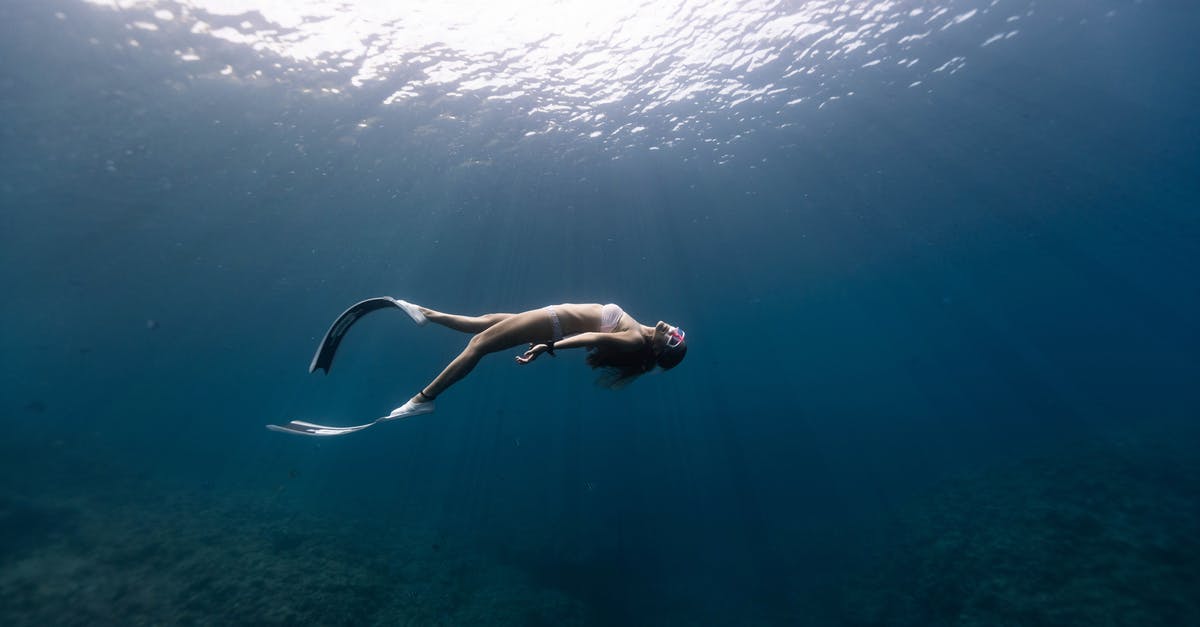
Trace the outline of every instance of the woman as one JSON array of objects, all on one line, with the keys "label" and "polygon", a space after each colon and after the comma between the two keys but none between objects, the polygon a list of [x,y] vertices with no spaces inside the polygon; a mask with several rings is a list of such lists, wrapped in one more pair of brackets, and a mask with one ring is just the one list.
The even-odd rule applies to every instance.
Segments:
[{"label": "woman", "polygon": [[434,400],[452,385],[467,375],[485,355],[528,343],[529,349],[515,359],[519,365],[529,364],[545,352],[553,356],[556,349],[589,348],[587,361],[592,367],[607,370],[602,381],[617,389],[657,366],[667,370],[679,364],[687,353],[687,347],[684,330],[660,321],[653,327],[642,325],[615,304],[561,304],[515,314],[495,313],[476,317],[448,314],[389,297],[378,297],[357,303],[341,315],[331,326],[310,366],[310,373],[321,368],[328,372],[338,345],[351,325],[363,315],[379,309],[396,307],[406,312],[419,327],[431,322],[459,331],[474,334],[463,351],[430,383],[400,407],[371,423],[352,427],[329,427],[295,420],[286,425],[267,425],[273,430],[306,435],[339,435],[364,429],[376,423],[429,413],[435,409]]},{"label": "woman", "polygon": [[614,304],[561,304],[515,314],[497,313],[474,317],[443,313],[398,299],[395,303],[419,325],[431,322],[462,332],[474,334],[463,351],[428,385],[384,419],[391,420],[428,413],[434,411],[434,400],[452,385],[466,376],[485,355],[528,343],[530,348],[515,359],[519,365],[529,364],[544,352],[553,356],[556,349],[587,348],[591,351],[586,361],[594,368],[610,369],[606,382],[613,387],[620,387],[657,366],[667,370],[679,364],[687,353],[687,347],[684,330],[660,321],[653,327],[642,325]]}]

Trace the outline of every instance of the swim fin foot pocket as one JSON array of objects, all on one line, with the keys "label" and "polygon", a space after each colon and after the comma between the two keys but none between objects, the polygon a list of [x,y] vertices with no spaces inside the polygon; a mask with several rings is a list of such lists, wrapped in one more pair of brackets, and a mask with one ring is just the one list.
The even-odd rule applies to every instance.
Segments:
[{"label": "swim fin foot pocket", "polygon": [[412,318],[413,321],[419,326],[423,326],[427,324],[428,320],[418,306],[403,300],[396,299],[396,305]]}]

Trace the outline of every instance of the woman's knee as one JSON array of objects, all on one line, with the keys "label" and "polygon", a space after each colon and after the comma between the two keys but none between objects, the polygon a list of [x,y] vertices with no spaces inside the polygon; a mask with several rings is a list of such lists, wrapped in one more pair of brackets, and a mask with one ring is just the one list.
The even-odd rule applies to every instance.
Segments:
[{"label": "woman's knee", "polygon": [[462,354],[471,358],[478,359],[493,350],[489,350],[489,332],[486,330],[475,335],[468,341],[467,345]]},{"label": "woman's knee", "polygon": [[466,350],[471,351],[479,357],[503,350],[512,343],[507,341],[509,334],[504,326],[493,326],[488,329],[477,334],[469,340]]}]

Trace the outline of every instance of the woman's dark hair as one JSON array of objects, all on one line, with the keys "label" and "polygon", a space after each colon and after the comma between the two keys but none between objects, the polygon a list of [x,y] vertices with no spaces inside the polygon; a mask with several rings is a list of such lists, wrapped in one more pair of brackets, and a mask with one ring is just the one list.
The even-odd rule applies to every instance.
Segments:
[{"label": "woman's dark hair", "polygon": [[601,369],[605,371],[597,380],[597,384],[614,389],[620,389],[641,375],[652,370],[657,364],[658,358],[654,353],[649,341],[643,343],[640,349],[633,351],[626,351],[595,349],[590,350],[586,358],[588,365],[595,369]]},{"label": "woman's dark hair", "polygon": [[658,356],[657,365],[665,370],[669,370],[679,364],[685,356],[687,351],[687,346],[686,342],[682,342],[673,348],[667,348]]},{"label": "woman's dark hair", "polygon": [[594,369],[604,369],[605,371],[597,380],[598,384],[615,389],[620,389],[634,380],[639,376],[651,370],[657,365],[665,370],[673,368],[681,362],[687,351],[687,344],[683,343],[673,348],[665,349],[661,354],[655,355],[651,343],[648,339],[642,345],[640,349],[635,351],[621,351],[593,349],[587,354],[587,363]]}]

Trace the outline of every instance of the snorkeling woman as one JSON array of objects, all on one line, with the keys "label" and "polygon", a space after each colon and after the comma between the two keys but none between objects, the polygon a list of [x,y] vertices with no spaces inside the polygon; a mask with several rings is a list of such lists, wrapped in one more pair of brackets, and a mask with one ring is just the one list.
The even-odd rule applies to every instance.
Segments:
[{"label": "snorkeling woman", "polygon": [[617,389],[656,367],[668,370],[679,364],[688,351],[684,329],[660,321],[653,327],[641,324],[615,304],[560,304],[518,313],[493,313],[480,316],[467,316],[445,313],[389,297],[379,297],[360,302],[343,313],[329,329],[310,367],[310,373],[320,368],[328,372],[337,346],[350,326],[362,315],[383,308],[396,307],[402,310],[420,327],[432,322],[460,332],[473,334],[466,347],[436,378],[400,407],[371,423],[354,427],[329,427],[298,421],[283,426],[267,425],[274,430],[310,435],[339,435],[363,429],[379,422],[395,420],[434,412],[436,398],[469,373],[485,355],[527,344],[529,348],[516,358],[517,364],[526,365],[545,353],[554,356],[557,349],[588,348],[587,363],[593,368],[606,370],[601,382]]}]

